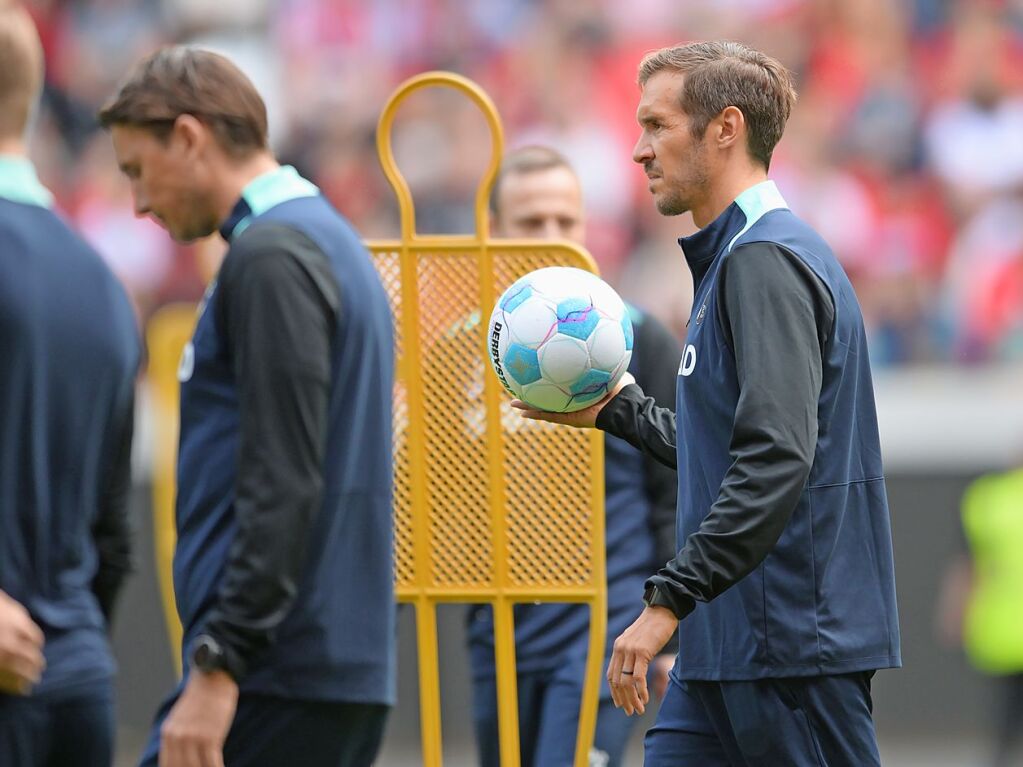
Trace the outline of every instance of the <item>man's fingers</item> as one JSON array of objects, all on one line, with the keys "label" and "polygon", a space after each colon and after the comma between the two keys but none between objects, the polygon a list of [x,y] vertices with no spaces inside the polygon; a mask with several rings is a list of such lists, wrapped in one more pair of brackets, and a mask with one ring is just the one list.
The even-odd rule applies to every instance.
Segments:
[{"label": "man's fingers", "polygon": [[0,664],[10,675],[18,680],[19,691],[24,691],[21,685],[38,683],[45,667],[45,659],[39,650],[33,646],[24,643],[3,654]]},{"label": "man's fingers", "polygon": [[620,691],[620,674],[622,667],[622,661],[621,652],[618,647],[618,641],[616,640],[607,672],[607,678],[615,707],[621,708],[622,704],[622,697]]},{"label": "man's fingers", "polygon": [[223,755],[222,748],[218,745],[207,745],[202,750],[202,757],[201,767],[224,767]]},{"label": "man's fingers", "polygon": [[632,684],[628,687],[629,701],[636,712],[642,714],[647,711],[647,705],[650,701],[650,692],[647,688],[647,669],[649,662],[640,656],[633,656],[634,665],[632,671]]},{"label": "man's fingers", "polygon": [[161,739],[158,757],[158,767],[174,767],[177,762],[176,753],[177,746],[173,738],[170,737],[161,729]]},{"label": "man's fingers", "polygon": [[647,659],[637,655],[633,678],[636,690],[639,694],[639,700],[645,707],[650,701],[650,690],[647,686],[647,671],[650,667],[650,663]]},{"label": "man's fingers", "polygon": [[16,657],[12,660],[11,667],[15,674],[28,683],[34,684],[39,682],[45,664],[41,656],[37,657],[32,654],[24,654]]},{"label": "man's fingers", "polygon": [[197,741],[185,739],[182,743],[182,747],[180,751],[182,760],[180,764],[176,764],[175,767],[208,767],[205,757],[205,746]]},{"label": "man's fingers", "polygon": [[29,618],[27,612],[25,614],[25,621],[19,623],[16,628],[19,635],[37,648],[41,649],[44,645],[45,638],[43,633],[39,626]]}]

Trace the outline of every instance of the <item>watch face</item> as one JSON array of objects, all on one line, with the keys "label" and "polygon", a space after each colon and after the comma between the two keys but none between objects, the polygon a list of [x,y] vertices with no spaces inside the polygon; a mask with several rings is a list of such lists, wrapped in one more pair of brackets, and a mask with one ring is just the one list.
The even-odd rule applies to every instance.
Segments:
[{"label": "watch face", "polygon": [[220,666],[220,662],[222,653],[216,642],[210,637],[200,637],[195,644],[192,655],[192,661],[195,667],[201,671],[210,671],[217,670]]},{"label": "watch face", "polygon": [[203,642],[198,644],[195,649],[193,655],[193,660],[196,666],[201,669],[205,669],[211,659],[211,655],[209,645]]}]

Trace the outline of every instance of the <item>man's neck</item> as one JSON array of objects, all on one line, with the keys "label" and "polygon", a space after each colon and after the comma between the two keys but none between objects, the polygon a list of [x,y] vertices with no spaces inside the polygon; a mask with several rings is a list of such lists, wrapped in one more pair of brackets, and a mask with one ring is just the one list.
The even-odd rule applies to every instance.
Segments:
[{"label": "man's neck", "polygon": [[24,140],[17,138],[0,138],[0,155],[27,158],[27,148]]},{"label": "man's neck", "polygon": [[744,165],[718,178],[703,203],[693,207],[692,211],[694,223],[702,229],[715,220],[740,194],[753,186],[767,180],[768,176],[766,170],[760,166],[748,166]]},{"label": "man's neck", "polygon": [[269,152],[261,152],[239,163],[228,166],[223,170],[221,176],[223,183],[219,185],[219,192],[217,203],[220,221],[224,221],[231,213],[241,196],[244,189],[254,180],[260,176],[278,169],[280,165]]}]

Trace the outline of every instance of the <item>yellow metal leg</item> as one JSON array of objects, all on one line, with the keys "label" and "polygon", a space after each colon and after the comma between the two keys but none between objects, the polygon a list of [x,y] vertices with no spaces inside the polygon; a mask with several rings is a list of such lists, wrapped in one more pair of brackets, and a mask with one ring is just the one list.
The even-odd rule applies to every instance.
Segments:
[{"label": "yellow metal leg", "polygon": [[442,735],[440,705],[439,665],[436,621],[436,606],[425,598],[416,603],[416,618],[418,649],[420,704],[421,736],[424,767],[442,767]]},{"label": "yellow metal leg", "polygon": [[495,658],[497,673],[498,707],[499,723],[499,738],[502,767],[520,767],[520,756],[517,683],[514,638],[514,624],[512,603],[500,598],[494,605]]}]

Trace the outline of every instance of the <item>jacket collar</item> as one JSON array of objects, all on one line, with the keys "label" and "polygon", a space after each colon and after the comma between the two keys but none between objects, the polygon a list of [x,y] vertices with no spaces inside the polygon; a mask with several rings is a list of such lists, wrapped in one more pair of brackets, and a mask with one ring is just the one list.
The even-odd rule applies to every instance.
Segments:
[{"label": "jacket collar", "polygon": [[696,280],[702,277],[715,257],[723,251],[730,250],[736,241],[760,218],[771,210],[788,207],[773,181],[765,180],[745,190],[711,223],[690,236],[679,238],[678,242]]},{"label": "jacket collar", "polygon": [[53,207],[53,196],[40,182],[33,165],[30,160],[25,157],[14,155],[0,155],[0,197],[14,202],[48,208]]},{"label": "jacket collar", "polygon": [[290,165],[276,168],[253,179],[243,190],[240,198],[219,230],[221,235],[226,241],[231,242],[245,230],[253,219],[275,206],[293,199],[318,195],[320,191],[316,186],[298,174],[296,169]]}]

